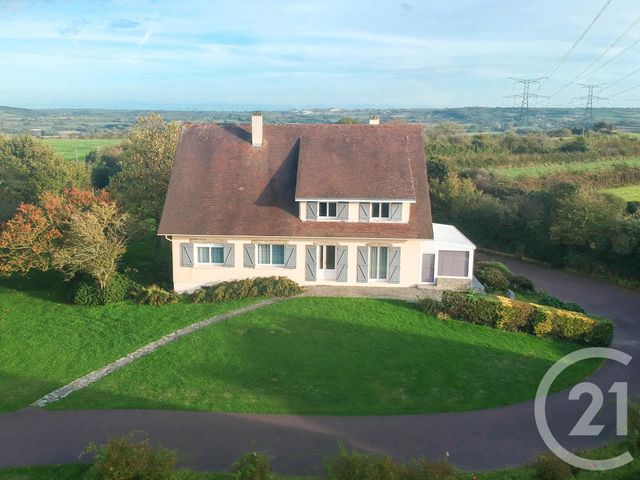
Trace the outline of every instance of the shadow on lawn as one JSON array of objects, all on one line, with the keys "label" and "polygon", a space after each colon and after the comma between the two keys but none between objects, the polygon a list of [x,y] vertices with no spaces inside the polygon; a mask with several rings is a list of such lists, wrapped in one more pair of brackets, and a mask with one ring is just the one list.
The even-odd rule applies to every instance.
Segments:
[{"label": "shadow on lawn", "polygon": [[[264,309],[208,328],[169,345],[114,374],[103,388],[100,382],[81,393],[64,408],[77,408],[89,403],[104,408],[144,408],[333,415],[379,415],[471,410],[505,405],[533,398],[539,381],[554,361],[535,356],[535,350],[545,347],[556,359],[575,348],[572,344],[544,340],[451,321],[443,321],[407,314],[406,309],[415,310],[413,305],[398,300],[375,300],[380,310],[368,299],[337,303],[330,319],[323,313],[320,301],[314,302],[318,307],[313,314],[280,312],[289,302]],[[371,325],[349,318],[364,301],[369,305],[372,316],[385,311],[390,316],[380,325]],[[575,375],[557,386],[563,388],[579,379]],[[414,324],[424,319],[424,330]],[[580,377],[590,373],[583,365]],[[504,348],[495,347],[504,341]]]}]

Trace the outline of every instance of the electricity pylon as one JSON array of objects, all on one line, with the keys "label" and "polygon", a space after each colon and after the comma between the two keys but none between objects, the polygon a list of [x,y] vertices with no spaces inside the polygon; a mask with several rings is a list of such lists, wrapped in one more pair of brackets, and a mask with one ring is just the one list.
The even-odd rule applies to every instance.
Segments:
[{"label": "electricity pylon", "polygon": [[539,86],[540,82],[544,80],[547,77],[541,77],[530,79],[522,79],[509,77],[514,83],[514,89],[516,85],[522,85],[522,92],[515,94],[506,96],[503,98],[513,98],[515,103],[519,98],[520,102],[520,120],[528,124],[529,116],[529,107],[532,100],[537,100],[543,98],[548,98],[548,96],[540,95],[532,92],[532,86]]},{"label": "electricity pylon", "polygon": [[585,102],[584,122],[593,122],[593,105],[594,99],[597,103],[601,101],[608,100],[607,98],[595,95],[594,94],[594,90],[601,88],[602,84],[579,84],[582,88],[587,90],[587,92],[584,96],[578,97],[574,97],[571,101],[578,101]]}]

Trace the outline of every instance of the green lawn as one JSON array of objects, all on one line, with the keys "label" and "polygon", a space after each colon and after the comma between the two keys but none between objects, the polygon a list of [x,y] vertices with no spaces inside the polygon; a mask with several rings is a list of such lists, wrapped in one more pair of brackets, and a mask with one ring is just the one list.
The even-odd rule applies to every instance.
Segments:
[{"label": "green lawn", "polygon": [[506,178],[513,179],[532,177],[540,177],[558,173],[581,173],[586,171],[593,172],[611,170],[620,164],[629,167],[640,167],[640,157],[624,159],[608,160],[585,162],[581,162],[561,163],[521,167],[499,168],[491,169],[495,174]]},{"label": "green lawn", "polygon": [[[297,298],[226,321],[179,340],[50,407],[56,409],[91,408],[152,408],[215,411],[351,415],[460,411],[499,406],[533,398],[540,380],[552,363],[579,346],[573,344],[454,321],[443,321],[427,316],[411,304],[398,301],[350,298]],[[555,386],[559,388],[575,384],[596,368],[598,362],[584,362],[571,369]]]},{"label": "green lawn", "polygon": [[123,142],[122,138],[93,139],[57,138],[46,138],[42,142],[51,146],[67,160],[83,160],[86,155],[92,150],[118,144]]},{"label": "green lawn", "polygon": [[619,197],[628,202],[635,201],[640,201],[640,185],[630,185],[621,187],[605,189],[601,191],[612,194]]},{"label": "green lawn", "polygon": [[62,302],[59,286],[62,280],[56,275],[40,275],[34,279],[0,283],[0,392],[0,412],[16,409],[27,406],[47,393],[142,346],[176,329],[199,320],[251,303],[256,300],[235,301],[218,304],[181,304],[158,307],[136,305],[126,302],[98,307],[86,307],[70,305]]}]

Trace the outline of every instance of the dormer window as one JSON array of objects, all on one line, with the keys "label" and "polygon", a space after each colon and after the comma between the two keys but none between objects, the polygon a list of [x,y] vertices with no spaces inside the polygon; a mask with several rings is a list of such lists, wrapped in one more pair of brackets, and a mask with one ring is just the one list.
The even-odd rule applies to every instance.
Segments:
[{"label": "dormer window", "polygon": [[371,218],[384,219],[390,219],[390,203],[386,202],[375,202],[371,204]]},{"label": "dormer window", "polygon": [[337,202],[319,202],[318,207],[318,218],[337,218]]}]

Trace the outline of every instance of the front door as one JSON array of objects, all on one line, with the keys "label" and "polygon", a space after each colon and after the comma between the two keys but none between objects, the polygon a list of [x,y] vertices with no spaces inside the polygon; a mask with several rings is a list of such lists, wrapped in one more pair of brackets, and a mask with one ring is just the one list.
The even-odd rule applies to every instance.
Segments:
[{"label": "front door", "polygon": [[321,245],[318,249],[318,280],[336,280],[336,247],[333,245]]},{"label": "front door", "polygon": [[434,283],[435,279],[434,277],[435,259],[435,254],[431,253],[424,253],[422,256],[422,283]]}]

